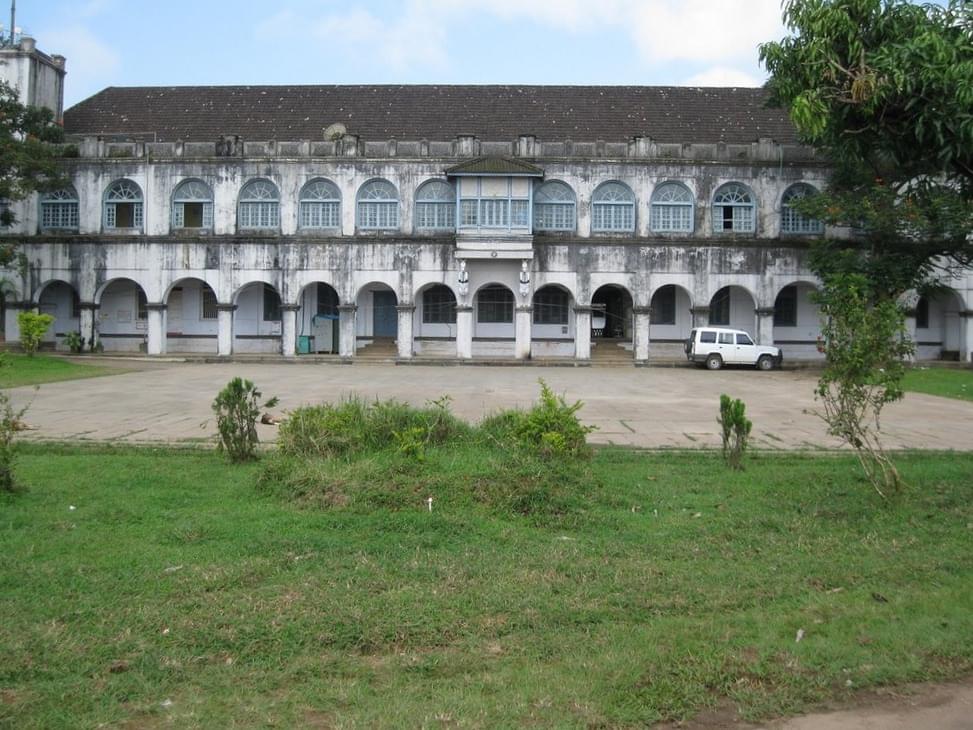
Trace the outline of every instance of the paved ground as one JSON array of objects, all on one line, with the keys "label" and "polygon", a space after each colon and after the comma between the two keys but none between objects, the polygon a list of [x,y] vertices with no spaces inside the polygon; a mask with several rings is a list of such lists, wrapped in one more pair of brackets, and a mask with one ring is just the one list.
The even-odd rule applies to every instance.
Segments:
[{"label": "paved ground", "polygon": [[[538,396],[537,378],[542,378],[570,400],[583,399],[582,419],[598,428],[592,441],[653,448],[719,446],[716,418],[720,393],[744,399],[754,424],[753,446],[769,449],[831,449],[837,445],[813,414],[815,372],[732,370],[716,372],[686,368],[612,368],[424,366],[258,363],[207,364],[203,363],[115,362],[114,366],[139,368],[134,372],[93,379],[46,384],[36,391],[28,387],[11,390],[15,405],[32,402],[25,420],[36,428],[27,438],[74,439],[135,442],[158,441],[199,441],[215,434],[209,406],[218,390],[235,374],[251,379],[268,395],[280,396],[278,412],[303,404],[336,400],[353,393],[369,398],[396,398],[418,404],[449,394],[455,414],[473,421],[497,409],[528,405]],[[891,448],[972,449],[970,426],[973,422],[973,403],[908,393],[904,401],[888,408],[882,422],[885,444]],[[262,440],[274,438],[274,427],[261,427]]]}]

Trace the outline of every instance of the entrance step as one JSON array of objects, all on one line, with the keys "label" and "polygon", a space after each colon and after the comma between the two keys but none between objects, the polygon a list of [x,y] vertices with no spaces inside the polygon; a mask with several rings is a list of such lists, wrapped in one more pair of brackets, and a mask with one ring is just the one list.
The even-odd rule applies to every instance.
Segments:
[{"label": "entrance step", "polygon": [[389,362],[393,361],[397,358],[398,354],[396,342],[393,338],[374,338],[369,344],[359,346],[356,351],[355,360],[365,362]]},{"label": "entrance step", "polygon": [[634,362],[634,352],[622,345],[631,345],[630,341],[612,338],[597,338],[592,340],[591,355],[591,361],[593,365],[631,366]]}]

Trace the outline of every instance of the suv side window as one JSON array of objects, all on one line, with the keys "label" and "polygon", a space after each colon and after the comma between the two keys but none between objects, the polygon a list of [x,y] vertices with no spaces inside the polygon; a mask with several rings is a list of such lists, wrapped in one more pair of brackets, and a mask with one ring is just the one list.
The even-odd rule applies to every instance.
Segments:
[{"label": "suv side window", "polygon": [[701,331],[700,336],[700,343],[716,343],[716,332],[710,331]]},{"label": "suv side window", "polygon": [[748,335],[744,334],[736,334],[736,345],[753,345],[754,343]]},{"label": "suv side window", "polygon": [[719,333],[719,340],[720,344],[733,344],[733,333]]}]

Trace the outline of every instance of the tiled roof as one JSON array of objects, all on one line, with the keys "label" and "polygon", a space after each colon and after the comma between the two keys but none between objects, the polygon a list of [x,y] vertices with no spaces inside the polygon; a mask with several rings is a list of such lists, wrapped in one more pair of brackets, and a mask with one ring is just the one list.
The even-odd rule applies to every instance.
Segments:
[{"label": "tiled roof", "polygon": [[678,142],[746,144],[765,137],[787,145],[798,141],[785,110],[766,108],[766,91],[756,88],[643,87],[629,86],[402,86],[382,85],[374,86],[212,86],[190,87],[110,87],[70,108],[65,112],[65,132],[75,135],[121,134],[165,141],[215,141],[220,134],[241,136],[246,140],[322,140],[325,127],[341,122],[349,132],[368,140],[451,140],[460,135],[475,135],[485,141],[513,140],[520,134],[532,134],[542,141],[625,141],[642,134],[665,144]]},{"label": "tiled roof", "polygon": [[504,157],[481,157],[458,164],[446,170],[446,174],[450,176],[475,175],[495,175],[543,177],[544,171],[537,167],[523,161]]}]

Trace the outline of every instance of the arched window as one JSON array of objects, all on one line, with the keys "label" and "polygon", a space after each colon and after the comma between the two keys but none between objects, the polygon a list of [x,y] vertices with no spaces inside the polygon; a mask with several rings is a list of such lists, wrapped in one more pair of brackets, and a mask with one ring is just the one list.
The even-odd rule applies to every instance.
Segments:
[{"label": "arched window", "polygon": [[436,284],[423,291],[422,300],[422,322],[428,324],[442,323],[447,324],[454,324],[456,320],[456,299],[451,289],[444,285]]},{"label": "arched window", "polygon": [[207,184],[199,180],[185,180],[177,187],[173,194],[172,213],[172,228],[209,229],[213,228],[213,193]]},{"label": "arched window", "polygon": [[781,232],[788,234],[801,234],[812,235],[823,234],[824,226],[821,221],[806,216],[797,210],[791,207],[791,203],[810,195],[816,194],[817,190],[810,185],[802,183],[790,186],[785,192],[782,198],[781,219]]},{"label": "arched window", "polygon": [[676,182],[666,182],[656,188],[653,193],[651,200],[651,229],[655,232],[692,232],[694,228],[693,220],[694,216],[694,207],[692,194],[686,186]]},{"label": "arched window", "polygon": [[299,200],[299,226],[303,229],[335,229],[341,227],[341,199],[340,192],[335,184],[328,180],[321,178],[310,180],[302,189]]},{"label": "arched window", "polygon": [[513,292],[505,286],[497,284],[493,284],[482,287],[477,294],[477,323],[513,323],[514,299]]},{"label": "arched window", "polygon": [[77,193],[72,185],[62,189],[46,193],[41,198],[41,229],[79,230],[79,202]]},{"label": "arched window", "polygon": [[241,190],[238,205],[238,229],[279,229],[279,193],[275,184],[268,180],[258,179],[247,183]]},{"label": "arched window", "polygon": [[422,184],[417,191],[415,207],[415,227],[419,230],[455,230],[456,193],[454,187],[444,180],[431,180]]},{"label": "arched window", "polygon": [[558,181],[549,181],[537,188],[534,197],[534,229],[540,231],[574,231],[576,226],[576,199],[573,190],[565,183]]},{"label": "arched window", "polygon": [[546,286],[536,291],[533,300],[533,323],[538,324],[563,325],[568,324],[570,296],[566,291],[555,286]]},{"label": "arched window", "polygon": [[738,183],[728,183],[717,190],[713,202],[713,226],[714,232],[746,232],[751,233],[755,231],[755,206],[753,194],[744,186]]},{"label": "arched window", "polygon": [[107,188],[104,199],[103,224],[104,229],[136,229],[141,230],[143,226],[143,197],[140,187],[131,180],[122,179],[114,182]]},{"label": "arched window", "polygon": [[592,198],[592,230],[598,232],[633,232],[635,228],[635,197],[630,188],[622,183],[614,182],[601,184],[595,191]]},{"label": "arched window", "polygon": [[357,198],[357,225],[359,229],[368,230],[397,230],[399,223],[399,203],[396,188],[389,182],[385,180],[373,180],[363,185],[359,190]]}]

